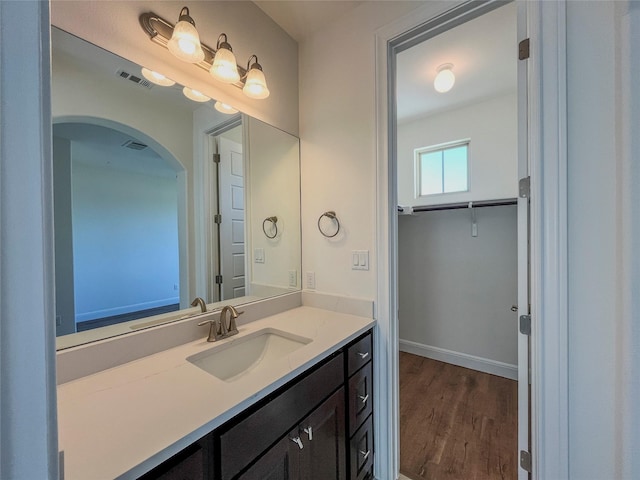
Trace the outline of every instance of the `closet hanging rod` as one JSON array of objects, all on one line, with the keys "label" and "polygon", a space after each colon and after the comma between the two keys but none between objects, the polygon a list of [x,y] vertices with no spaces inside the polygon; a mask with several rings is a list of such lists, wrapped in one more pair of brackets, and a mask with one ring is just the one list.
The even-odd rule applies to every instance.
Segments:
[{"label": "closet hanging rod", "polygon": [[[420,212],[444,210],[465,209],[469,208],[471,203],[471,207],[476,208],[498,206],[517,205],[517,198],[507,198],[509,199],[488,200],[473,202],[465,202],[445,204],[422,206],[414,206],[411,212]],[[405,209],[404,207],[398,206],[398,213],[404,213]]]}]

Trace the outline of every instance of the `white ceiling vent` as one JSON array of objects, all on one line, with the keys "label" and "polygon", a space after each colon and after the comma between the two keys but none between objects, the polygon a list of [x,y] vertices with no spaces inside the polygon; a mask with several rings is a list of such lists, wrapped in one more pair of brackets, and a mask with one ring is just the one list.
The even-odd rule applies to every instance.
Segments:
[{"label": "white ceiling vent", "polygon": [[136,84],[148,88],[146,89],[150,89],[154,86],[152,83],[145,79],[129,73],[121,69],[117,70],[116,75],[124,79],[131,81]]},{"label": "white ceiling vent", "polygon": [[149,146],[147,145],[133,140],[129,140],[122,144],[123,147],[128,148],[134,150],[143,150],[145,149]]}]

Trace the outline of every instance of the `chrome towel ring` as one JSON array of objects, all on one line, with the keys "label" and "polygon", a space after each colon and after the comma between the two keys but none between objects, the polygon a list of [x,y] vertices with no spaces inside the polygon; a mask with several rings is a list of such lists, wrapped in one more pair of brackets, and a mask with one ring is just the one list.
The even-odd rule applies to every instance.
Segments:
[{"label": "chrome towel ring", "polygon": [[[264,219],[262,226],[263,231],[266,237],[270,239],[272,239],[276,237],[278,233],[277,220],[278,222],[277,216],[272,216]],[[267,233],[266,226],[266,225],[268,221],[271,225],[270,231],[272,231],[274,235],[270,235]]]},{"label": "chrome towel ring", "polygon": [[[328,238],[332,238],[336,236],[340,230],[340,223],[334,211],[325,211],[318,219],[317,225],[319,230],[322,235]],[[323,217],[326,217],[333,221],[335,225],[335,232],[331,234],[324,231],[321,225],[321,221]]]}]

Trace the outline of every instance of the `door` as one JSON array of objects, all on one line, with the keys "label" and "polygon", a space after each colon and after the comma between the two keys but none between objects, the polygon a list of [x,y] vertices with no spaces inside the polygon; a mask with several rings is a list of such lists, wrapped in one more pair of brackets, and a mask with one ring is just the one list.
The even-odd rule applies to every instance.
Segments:
[{"label": "door", "polygon": [[[517,235],[518,249],[518,315],[519,319],[518,346],[518,480],[527,480],[530,476],[531,467],[530,432],[530,321],[530,221],[529,168],[528,93],[528,59],[528,47],[526,53],[523,48],[519,54],[518,73],[518,175],[520,182],[517,211],[518,230]],[[519,41],[527,38],[526,6],[522,1],[518,7],[518,20],[517,31]]]},{"label": "door", "polygon": [[300,450],[300,480],[346,480],[345,413],[345,405],[344,388],[341,388],[315,410],[299,424],[299,434],[305,447]]},{"label": "door", "polygon": [[245,238],[244,219],[245,215],[244,194],[244,166],[242,145],[224,137],[218,137],[218,152],[220,156],[219,173],[219,213],[221,217],[219,226],[220,238],[220,273],[222,277],[221,286],[221,300],[225,300],[245,296]]}]

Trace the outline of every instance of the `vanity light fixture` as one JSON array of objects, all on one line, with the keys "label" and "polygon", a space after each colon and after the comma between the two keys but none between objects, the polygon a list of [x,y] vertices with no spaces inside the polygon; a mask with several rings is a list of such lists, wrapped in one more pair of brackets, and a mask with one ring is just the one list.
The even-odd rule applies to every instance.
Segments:
[{"label": "vanity light fixture", "polygon": [[[258,62],[258,59],[256,55],[252,55],[249,59],[247,66],[247,72],[243,91],[248,97],[256,99],[263,99],[268,97],[270,93],[267,87],[265,77],[261,66]],[[255,62],[251,63],[254,58]]]},{"label": "vanity light fixture", "polygon": [[199,37],[194,20],[190,17],[188,7],[183,7],[180,13],[178,22],[173,29],[171,37],[167,44],[167,47],[171,53],[179,59],[191,63],[198,63],[204,60],[205,55],[200,42]]},{"label": "vanity light fixture", "polygon": [[[246,69],[241,66],[237,65],[235,57],[224,33],[219,36],[215,50],[200,42],[194,22],[189,15],[188,7],[184,7],[181,11],[178,24],[173,25],[152,12],[141,14],[139,18],[142,27],[152,41],[168,49],[177,57],[208,71],[216,80],[233,85],[243,90],[244,94],[253,99],[263,99],[268,97],[270,93],[267,87],[264,73],[256,55],[250,57]],[[203,52],[201,57],[198,52]]]},{"label": "vanity light fixture", "polygon": [[230,105],[218,101],[214,104],[215,109],[220,112],[226,114],[234,114],[239,112],[239,111]]},{"label": "vanity light fixture", "polygon": [[188,98],[191,100],[202,103],[210,100],[210,97],[207,96],[196,90],[192,89],[188,87],[184,87],[183,90],[183,94]]},{"label": "vanity light fixture", "polygon": [[453,65],[454,64],[449,63],[440,65],[437,69],[437,74],[434,81],[434,88],[437,92],[441,93],[445,93],[451,90],[455,83],[455,76],[452,71]]},{"label": "vanity light fixture", "polygon": [[212,76],[221,82],[231,84],[238,82],[240,79],[235,56],[229,43],[228,44],[226,34],[222,33],[219,37],[217,43],[217,47],[212,66],[209,71]]},{"label": "vanity light fixture", "polygon": [[155,84],[161,86],[172,86],[176,83],[174,81],[159,73],[160,72],[153,71],[143,67],[142,70],[142,74],[146,79]]}]

